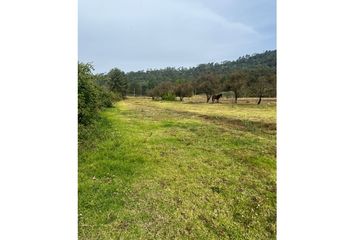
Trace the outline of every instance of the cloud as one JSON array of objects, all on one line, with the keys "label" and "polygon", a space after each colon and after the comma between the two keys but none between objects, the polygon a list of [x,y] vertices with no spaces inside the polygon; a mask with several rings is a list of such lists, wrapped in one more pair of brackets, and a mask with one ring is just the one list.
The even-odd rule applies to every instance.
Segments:
[{"label": "cloud", "polygon": [[98,71],[103,72],[113,67],[117,67],[126,71],[150,68],[157,68],[169,66],[190,66],[205,62],[237,59],[240,55],[257,51],[257,47],[266,38],[256,31],[254,27],[243,22],[228,18],[214,11],[201,1],[143,0],[123,0],[117,1],[109,0],[103,1],[79,0],[79,59],[83,61],[93,61]]}]

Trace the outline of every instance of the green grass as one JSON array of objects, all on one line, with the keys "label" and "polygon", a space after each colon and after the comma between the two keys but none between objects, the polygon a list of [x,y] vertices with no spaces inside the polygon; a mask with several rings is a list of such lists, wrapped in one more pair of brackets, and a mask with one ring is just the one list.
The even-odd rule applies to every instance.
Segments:
[{"label": "green grass", "polygon": [[276,233],[276,160],[275,105],[267,106],[220,104],[188,104],[177,102],[157,102],[146,99],[133,98],[118,103],[115,107],[104,111],[96,124],[86,131],[79,145],[79,239],[275,239]]}]

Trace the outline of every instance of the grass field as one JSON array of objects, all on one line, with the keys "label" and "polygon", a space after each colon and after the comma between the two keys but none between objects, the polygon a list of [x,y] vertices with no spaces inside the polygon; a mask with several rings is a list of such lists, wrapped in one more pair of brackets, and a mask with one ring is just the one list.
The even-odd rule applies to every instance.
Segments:
[{"label": "grass field", "polygon": [[236,105],[228,103],[208,104],[191,101],[181,102],[163,102],[140,98],[129,98],[102,112],[100,120],[83,134],[79,147],[79,239],[86,239],[276,239],[276,104],[271,101],[261,105],[247,104]]}]

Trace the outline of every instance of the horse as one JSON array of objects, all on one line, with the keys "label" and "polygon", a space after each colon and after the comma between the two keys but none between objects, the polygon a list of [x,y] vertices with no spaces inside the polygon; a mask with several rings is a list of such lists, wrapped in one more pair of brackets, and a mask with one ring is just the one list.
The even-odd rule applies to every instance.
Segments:
[{"label": "horse", "polygon": [[212,98],[212,102],[213,104],[216,99],[217,103],[219,103],[219,100],[222,96],[222,94],[217,94],[219,95],[213,95]]}]

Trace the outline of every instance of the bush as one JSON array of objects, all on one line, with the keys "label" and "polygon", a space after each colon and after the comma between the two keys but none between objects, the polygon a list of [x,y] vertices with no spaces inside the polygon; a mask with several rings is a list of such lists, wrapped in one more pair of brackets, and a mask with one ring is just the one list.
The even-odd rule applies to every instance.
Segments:
[{"label": "bush", "polygon": [[97,87],[94,83],[93,79],[93,75],[91,74],[91,70],[93,69],[92,65],[79,63],[78,68],[78,122],[85,125],[89,124],[94,117],[99,108],[99,92]]},{"label": "bush", "polygon": [[164,82],[156,86],[152,89],[148,91],[148,95],[152,97],[153,100],[161,98],[163,100],[171,101],[175,101],[176,97],[175,93],[174,92],[174,86],[172,83],[168,82]]},{"label": "bush", "polygon": [[105,107],[112,107],[113,105],[114,96],[111,92],[96,84],[95,77],[92,73],[93,67],[91,64],[78,63],[78,123],[80,124],[87,125],[91,123],[93,119],[95,119],[97,115],[99,110]]},{"label": "bush", "polygon": [[169,93],[171,92],[167,93],[166,93],[162,95],[162,100],[169,101],[175,101],[176,99],[176,97],[174,93]]},{"label": "bush", "polygon": [[121,99],[115,96],[115,94],[108,90],[106,90],[102,88],[100,88],[100,92],[99,96],[100,106],[102,108],[113,107],[113,101],[116,101],[121,100]]}]

